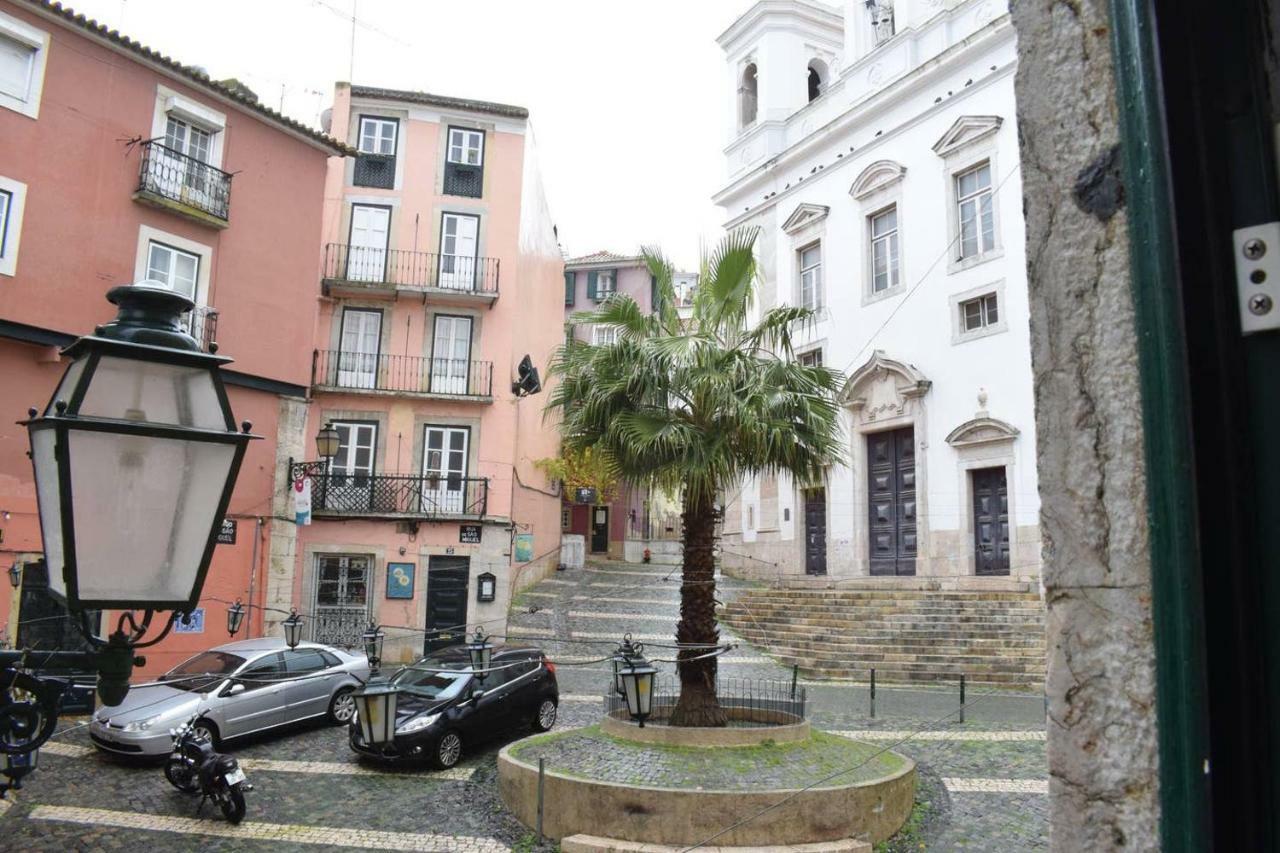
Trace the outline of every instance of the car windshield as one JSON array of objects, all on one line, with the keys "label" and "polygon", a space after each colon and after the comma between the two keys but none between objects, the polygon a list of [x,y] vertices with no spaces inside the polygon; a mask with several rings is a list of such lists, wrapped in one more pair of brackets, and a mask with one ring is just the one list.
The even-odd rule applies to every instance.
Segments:
[{"label": "car windshield", "polygon": [[209,651],[193,657],[161,676],[160,680],[177,689],[190,690],[202,689],[210,687],[222,678],[230,675],[245,662],[245,658],[225,652]]},{"label": "car windshield", "polygon": [[458,696],[471,678],[471,671],[468,664],[462,662],[444,661],[426,659],[400,670],[390,681],[401,689],[434,700],[446,700]]}]

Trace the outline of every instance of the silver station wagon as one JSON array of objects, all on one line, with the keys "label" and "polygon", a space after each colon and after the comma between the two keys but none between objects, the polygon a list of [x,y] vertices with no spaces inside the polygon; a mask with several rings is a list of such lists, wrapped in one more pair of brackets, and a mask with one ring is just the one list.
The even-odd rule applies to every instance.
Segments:
[{"label": "silver station wagon", "polygon": [[112,753],[142,757],[160,757],[172,751],[171,729],[198,714],[194,727],[208,736],[216,746],[220,740],[234,738],[300,721],[327,716],[335,725],[350,722],[356,708],[352,694],[369,679],[369,665],[363,653],[357,654],[324,645],[304,643],[290,650],[281,638],[261,638],[229,643],[199,654],[157,679],[163,684],[132,689],[121,706],[99,708],[90,722],[90,737],[98,748]]}]

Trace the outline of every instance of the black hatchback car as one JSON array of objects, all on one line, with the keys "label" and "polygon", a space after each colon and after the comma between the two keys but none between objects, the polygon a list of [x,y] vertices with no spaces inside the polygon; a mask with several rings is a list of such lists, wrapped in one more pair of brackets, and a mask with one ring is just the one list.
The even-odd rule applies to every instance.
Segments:
[{"label": "black hatchback car", "polygon": [[498,645],[494,648],[489,672],[479,677],[473,672],[465,646],[445,648],[399,670],[389,681],[398,687],[396,728],[393,742],[379,747],[364,742],[358,719],[353,719],[348,729],[351,748],[361,755],[388,761],[425,761],[440,770],[456,766],[465,748],[519,729],[551,730],[557,718],[558,688],[554,666],[541,651],[535,647]]}]

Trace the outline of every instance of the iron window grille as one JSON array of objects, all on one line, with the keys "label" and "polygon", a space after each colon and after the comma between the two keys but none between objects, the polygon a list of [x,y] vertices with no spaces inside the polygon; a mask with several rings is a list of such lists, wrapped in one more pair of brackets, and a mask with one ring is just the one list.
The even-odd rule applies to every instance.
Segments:
[{"label": "iron window grille", "polygon": [[230,187],[232,175],[154,140],[141,143],[141,165],[138,191],[176,202],[225,221],[229,218]]}]

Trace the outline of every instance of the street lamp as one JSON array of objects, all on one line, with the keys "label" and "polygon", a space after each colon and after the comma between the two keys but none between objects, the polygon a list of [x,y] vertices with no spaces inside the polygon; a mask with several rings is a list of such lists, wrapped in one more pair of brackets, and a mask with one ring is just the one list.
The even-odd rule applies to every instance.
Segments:
[{"label": "street lamp", "polygon": [[631,718],[637,721],[642,729],[645,721],[652,711],[654,681],[657,671],[642,655],[636,654],[628,659],[622,668],[621,677],[623,684],[623,692]]},{"label": "street lamp", "polygon": [[302,634],[303,620],[294,608],[288,617],[283,621],[282,626],[286,643],[290,649],[294,649],[300,643]]},{"label": "street lamp", "polygon": [[318,431],[315,438],[318,454],[322,459],[330,460],[337,455],[340,445],[340,435],[331,423],[327,423],[323,428]]},{"label": "street lamp", "polygon": [[388,681],[371,681],[354,696],[357,707],[357,716],[364,742],[371,745],[383,745],[391,742],[394,737],[398,696],[398,689]]},{"label": "street lamp", "polygon": [[493,648],[482,628],[478,626],[475,631],[472,641],[466,644],[472,669],[478,680],[484,681],[487,676],[491,663]]},{"label": "street lamp", "polygon": [[20,587],[22,582],[23,567],[19,562],[15,561],[8,570],[9,579],[12,587],[16,589]]},{"label": "street lamp", "polygon": [[234,636],[239,630],[242,625],[246,610],[238,598],[235,603],[227,609],[227,628],[230,636]]},{"label": "street lamp", "polygon": [[626,633],[620,646],[616,649],[611,661],[613,670],[614,691],[620,696],[626,695],[622,676],[622,671],[626,663],[630,658],[642,654],[644,644],[632,642],[632,634]]},{"label": "street lamp", "polygon": [[377,624],[371,622],[367,629],[362,633],[362,639],[367,658],[373,672],[377,672],[380,667],[385,636]]}]

